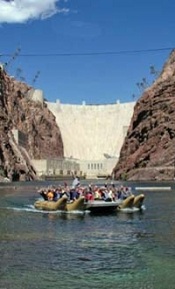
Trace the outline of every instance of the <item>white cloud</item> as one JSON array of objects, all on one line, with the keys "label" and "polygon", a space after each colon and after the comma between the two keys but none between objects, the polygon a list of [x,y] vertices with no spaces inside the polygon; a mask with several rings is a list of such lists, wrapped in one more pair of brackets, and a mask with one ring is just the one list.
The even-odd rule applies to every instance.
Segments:
[{"label": "white cloud", "polygon": [[60,9],[57,5],[60,0],[0,0],[0,23],[24,23],[28,21],[28,20],[37,19],[43,19],[48,18],[57,13],[65,13],[69,11],[68,9],[64,8]]}]

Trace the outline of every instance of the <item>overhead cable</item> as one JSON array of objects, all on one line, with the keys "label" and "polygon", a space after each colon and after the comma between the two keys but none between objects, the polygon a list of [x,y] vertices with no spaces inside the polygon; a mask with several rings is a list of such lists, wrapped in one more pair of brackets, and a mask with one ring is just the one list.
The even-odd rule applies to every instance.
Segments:
[{"label": "overhead cable", "polygon": [[[149,53],[154,52],[169,51],[174,49],[174,47],[166,47],[164,48],[147,49],[137,50],[129,50],[111,51],[92,52],[88,52],[70,53],[39,53],[37,54],[33,53],[25,54],[21,53],[17,56],[20,57],[52,57],[77,56],[89,56],[108,55],[113,55],[130,54],[134,54]],[[13,52],[12,54],[8,53],[2,53],[1,52],[0,57],[9,57],[13,55]]]}]

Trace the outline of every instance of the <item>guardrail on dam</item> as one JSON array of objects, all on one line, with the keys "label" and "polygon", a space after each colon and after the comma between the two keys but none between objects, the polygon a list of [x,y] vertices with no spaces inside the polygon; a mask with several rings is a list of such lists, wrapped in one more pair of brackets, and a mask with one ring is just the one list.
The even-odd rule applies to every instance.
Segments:
[{"label": "guardrail on dam", "polygon": [[57,123],[61,131],[64,147],[64,158],[76,160],[80,165],[80,169],[88,176],[106,175],[111,174],[112,170],[118,159],[122,145],[128,129],[133,113],[135,102],[123,103],[117,102],[113,104],[101,105],[86,105],[84,102],[82,105],[66,104],[62,104],[58,99],[55,103],[47,102],[49,110],[55,115]]}]

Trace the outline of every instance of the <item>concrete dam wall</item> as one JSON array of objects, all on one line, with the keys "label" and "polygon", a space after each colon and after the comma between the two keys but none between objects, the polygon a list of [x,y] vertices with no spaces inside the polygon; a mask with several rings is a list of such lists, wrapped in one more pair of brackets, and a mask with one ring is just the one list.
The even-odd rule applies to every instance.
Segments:
[{"label": "concrete dam wall", "polygon": [[61,131],[64,147],[64,157],[70,159],[76,159],[82,169],[87,175],[92,176],[103,174],[110,174],[114,166],[117,162],[123,142],[127,132],[133,113],[135,102],[125,103],[119,103],[103,105],[88,105],[84,104],[80,105],[66,104],[62,104],[58,99],[55,103],[47,102],[49,110],[55,115],[57,123]]}]

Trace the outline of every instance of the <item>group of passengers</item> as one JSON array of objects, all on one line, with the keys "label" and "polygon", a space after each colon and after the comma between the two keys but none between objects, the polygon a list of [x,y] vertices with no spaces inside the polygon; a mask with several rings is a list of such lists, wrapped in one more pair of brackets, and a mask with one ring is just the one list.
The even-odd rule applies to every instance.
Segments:
[{"label": "group of passengers", "polygon": [[64,183],[64,185],[54,186],[50,186],[46,188],[43,188],[38,191],[42,197],[46,200],[51,201],[56,201],[65,195],[66,195],[69,201],[72,202],[77,199],[81,196],[84,196],[86,202],[92,201],[95,200],[103,200],[108,202],[115,201],[118,199],[124,200],[125,199],[132,194],[131,188],[122,186],[117,186],[113,183],[109,184],[104,184],[103,186],[99,186],[92,184],[87,185],[89,186],[82,186],[79,182],[74,180],[71,187],[66,184],[68,183]]}]

